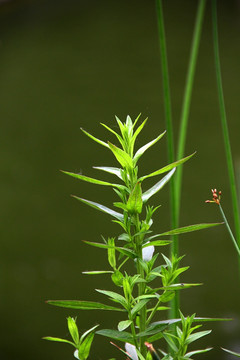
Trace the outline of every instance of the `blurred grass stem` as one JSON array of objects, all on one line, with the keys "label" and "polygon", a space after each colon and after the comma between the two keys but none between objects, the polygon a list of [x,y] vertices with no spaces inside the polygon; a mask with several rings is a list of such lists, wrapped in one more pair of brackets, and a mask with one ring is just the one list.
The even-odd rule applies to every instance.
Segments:
[{"label": "blurred grass stem", "polygon": [[235,247],[237,251],[239,256],[240,256],[240,249],[238,245],[232,232],[226,217],[224,212],[221,206],[221,204],[219,204],[219,208],[224,221],[231,238],[233,242],[234,246]]},{"label": "blurred grass stem", "polygon": [[[220,110],[220,114],[224,143],[227,165],[231,194],[233,210],[234,224],[235,229],[236,239],[230,234],[232,238],[236,242],[238,250],[240,249],[240,227],[239,210],[237,193],[235,179],[233,162],[230,141],[224,100],[222,81],[221,72],[219,52],[218,38],[217,15],[217,9],[216,0],[212,0],[212,11],[213,33],[214,54],[215,62],[216,77],[218,93]],[[227,221],[226,223],[228,228]]]}]

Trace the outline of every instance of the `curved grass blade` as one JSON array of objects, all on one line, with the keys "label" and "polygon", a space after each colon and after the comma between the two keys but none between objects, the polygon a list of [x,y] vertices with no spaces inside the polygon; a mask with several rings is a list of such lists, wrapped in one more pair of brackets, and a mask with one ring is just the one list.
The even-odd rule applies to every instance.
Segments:
[{"label": "curved grass blade", "polygon": [[134,341],[133,337],[129,332],[113,330],[109,329],[104,329],[97,331],[96,334],[111,338],[115,340],[117,340],[127,343],[125,342],[130,343],[134,345]]},{"label": "curved grass blade", "polygon": [[240,353],[234,352],[224,348],[220,348],[223,350],[231,354],[240,358]]},{"label": "curved grass blade", "polygon": [[122,146],[122,147],[124,146],[124,142],[121,136],[112,129],[105,124],[104,123],[100,123],[101,125],[105,127],[108,131],[112,132],[117,138],[119,142]]},{"label": "curved grass blade", "polygon": [[72,342],[65,339],[53,337],[44,337],[41,339],[52,341],[58,342],[62,342],[67,343],[75,347],[75,344]]},{"label": "curved grass blade", "polygon": [[194,153],[186,157],[172,163],[154,172],[144,176],[143,175],[140,179],[139,177],[139,181],[143,181],[144,179],[158,175],[171,170],[176,167],[182,164],[187,161],[193,156],[194,156],[196,152],[194,152]]},{"label": "curved grass blade", "polygon": [[158,234],[158,236],[174,235],[186,233],[200,230],[212,227],[223,224],[224,223],[202,223],[204,224],[199,224],[187,226],[171,230],[172,231],[165,232],[161,234]]},{"label": "curved grass blade", "polygon": [[98,210],[108,214],[116,218],[121,221],[124,219],[123,215],[105,206],[98,203],[81,198],[78,197],[74,195],[71,196],[78,200]]},{"label": "curved grass blade", "polygon": [[113,153],[117,160],[122,166],[123,168],[132,169],[133,167],[133,162],[130,156],[124,151],[113,144],[112,145],[109,141],[108,144],[108,145],[110,149]]},{"label": "curved grass blade", "polygon": [[82,128],[80,128],[82,132],[92,139],[93,140],[98,143],[108,148],[109,148],[108,144],[105,142],[95,137]]},{"label": "curved grass blade", "polygon": [[63,173],[78,179],[83,181],[91,183],[105,186],[109,186],[117,188],[121,190],[125,189],[125,186],[118,184],[111,183],[96,179],[92,178],[82,175],[75,173],[65,171],[61,170]]},{"label": "curved grass blade", "polygon": [[121,174],[121,169],[114,167],[109,167],[99,166],[95,166],[92,168],[104,171],[108,173],[114,174],[115,175],[121,179],[122,180],[123,180]]},{"label": "curved grass blade", "polygon": [[134,156],[133,160],[135,165],[137,164],[137,162],[147,149],[154,145],[156,143],[163,137],[166,132],[165,130],[163,133],[159,135],[159,136],[143,146],[138,150]]},{"label": "curved grass blade", "polygon": [[138,256],[137,255],[133,250],[127,248],[121,247],[116,247],[110,246],[106,244],[92,242],[84,240],[83,241],[83,242],[89,245],[100,248],[107,249],[112,248],[129,257],[134,259]]},{"label": "curved grass blade", "polygon": [[152,187],[150,189],[143,193],[142,198],[143,203],[144,203],[149,200],[149,198],[155,194],[164,187],[165,184],[170,180],[174,173],[176,169],[177,168],[173,168],[171,171],[158,182]]},{"label": "curved grass blade", "polygon": [[86,310],[101,310],[120,311],[126,311],[123,309],[107,305],[97,302],[86,301],[72,300],[49,300],[45,302],[49,303],[48,304],[60,307],[75,309]]}]

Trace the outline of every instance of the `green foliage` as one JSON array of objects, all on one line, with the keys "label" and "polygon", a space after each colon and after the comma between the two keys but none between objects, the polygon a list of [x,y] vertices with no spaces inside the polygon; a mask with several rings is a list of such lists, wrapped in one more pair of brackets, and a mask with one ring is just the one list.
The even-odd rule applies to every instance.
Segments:
[{"label": "green foliage", "polygon": [[[165,359],[188,359],[191,355],[209,350],[198,350],[190,353],[186,352],[189,344],[210,332],[208,331],[192,333],[199,325],[191,327],[195,316],[184,318],[181,313],[181,329],[177,324],[176,332],[172,332],[171,322],[161,323],[152,322],[155,318],[159,319],[168,308],[167,303],[175,297],[177,291],[199,285],[182,283],[176,280],[189,268],[179,266],[182,258],[172,253],[169,258],[162,253],[164,262],[156,264],[159,259],[158,253],[154,255],[155,247],[162,247],[171,243],[170,239],[160,239],[164,236],[168,237],[174,234],[182,234],[211,227],[218,224],[200,224],[183,227],[153,235],[151,229],[153,222],[153,215],[158,208],[147,204],[150,198],[163,188],[175,173],[175,169],[191,158],[193,155],[183,158],[147,175],[139,177],[137,163],[146,150],[152,146],[163,137],[164,132],[135,152],[135,141],[146,123],[146,119],[136,128],[139,117],[133,122],[128,115],[125,124],[116,118],[120,133],[102,124],[107,130],[117,138],[119,147],[109,141],[105,142],[93,136],[84,130],[84,133],[97,143],[109,149],[121,167],[97,167],[96,170],[101,170],[117,177],[122,183],[112,183],[65,171],[63,172],[79,180],[102,186],[112,187],[118,198],[112,205],[119,211],[113,210],[97,202],[74,196],[80,202],[113,217],[116,224],[120,226],[121,232],[118,236],[102,238],[102,242],[83,241],[87,244],[105,251],[108,265],[110,269],[89,271],[84,273],[91,275],[107,274],[117,290],[96,289],[100,296],[105,297],[107,302],[94,302],[75,300],[51,300],[47,303],[57,306],[82,310],[97,310],[120,311],[122,316],[116,325],[117,330],[109,329],[98,330],[96,334],[129,344],[135,355],[127,355],[134,360],[159,359],[157,352],[153,350],[152,343],[163,338],[171,348],[171,354],[166,354]],[[95,328],[90,329],[88,333],[79,337],[77,326],[74,319],[68,318],[69,331],[73,339],[72,345],[76,347],[78,358],[82,360],[87,359],[93,339]],[[148,178],[166,173],[168,173],[148,190],[143,190]],[[69,341],[53,338],[47,340],[68,342]],[[131,272],[127,272],[126,263],[131,267]],[[120,350],[126,354],[124,350]]]},{"label": "green foliage", "polygon": [[78,328],[76,323],[76,319],[72,318],[73,317],[68,317],[67,319],[69,332],[73,340],[73,342],[64,339],[52,337],[44,337],[43,339],[51,341],[68,343],[69,344],[75,347],[76,350],[74,354],[78,359],[83,360],[87,360],[89,356],[90,351],[93,339],[94,339],[94,330],[99,326],[97,325],[95,326],[83,333],[80,338]]}]

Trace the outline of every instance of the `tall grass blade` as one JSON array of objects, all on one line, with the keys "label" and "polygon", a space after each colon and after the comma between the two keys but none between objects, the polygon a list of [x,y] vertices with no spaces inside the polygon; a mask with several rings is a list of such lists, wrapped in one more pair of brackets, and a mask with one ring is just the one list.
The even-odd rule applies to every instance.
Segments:
[{"label": "tall grass blade", "polygon": [[233,162],[230,141],[225,107],[223,90],[221,72],[219,52],[218,38],[217,15],[217,9],[216,0],[212,0],[212,10],[213,32],[213,39],[214,51],[215,63],[216,77],[218,92],[220,111],[220,115],[223,134],[225,151],[227,164],[228,173],[230,185],[231,194],[233,210],[234,224],[235,227],[236,241],[239,249],[240,247],[240,216],[238,202],[236,184],[235,179]]}]

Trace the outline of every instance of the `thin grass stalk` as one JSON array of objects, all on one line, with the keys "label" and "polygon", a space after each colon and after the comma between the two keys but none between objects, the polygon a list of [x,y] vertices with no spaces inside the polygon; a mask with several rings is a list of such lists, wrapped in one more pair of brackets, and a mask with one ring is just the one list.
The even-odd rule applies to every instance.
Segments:
[{"label": "thin grass stalk", "polygon": [[240,246],[240,218],[237,193],[234,171],[233,161],[228,128],[225,106],[223,90],[222,82],[220,61],[219,52],[218,32],[217,21],[217,9],[216,0],[212,0],[212,12],[213,34],[214,55],[215,61],[216,78],[217,84],[218,94],[220,110],[220,116],[221,122],[224,141],[224,145],[227,164],[228,173],[230,185],[232,204],[233,209],[234,225],[237,245],[239,250]]},{"label": "thin grass stalk", "polygon": [[[174,157],[174,141],[172,120],[171,99],[170,87],[168,65],[165,32],[164,20],[163,13],[162,0],[156,0],[156,6],[158,29],[159,41],[161,64],[162,71],[163,91],[164,103],[165,121],[167,133],[167,138],[168,162],[171,163],[175,160]],[[175,197],[175,190],[174,177],[170,181],[170,210],[171,224],[172,228],[177,228],[178,223],[177,212],[177,203]],[[178,314],[179,302],[179,295],[177,292],[174,301],[170,309],[170,317],[175,318],[180,314]],[[170,247],[171,253],[178,254],[178,240],[176,235],[172,237],[171,249]]]},{"label": "thin grass stalk", "polygon": [[[177,158],[180,159],[184,154],[186,139],[188,122],[190,106],[192,94],[193,83],[195,72],[198,53],[201,35],[204,15],[206,4],[206,0],[199,0],[195,25],[190,56],[186,81],[185,90],[182,109],[180,123],[179,141],[178,143]],[[182,173],[182,167],[178,167],[175,178],[176,184],[176,192],[177,212],[177,216],[179,220],[179,217],[181,195]]]},{"label": "thin grass stalk", "polygon": [[219,208],[224,221],[231,238],[234,246],[239,256],[240,256],[240,249],[236,241],[229,224],[222,207],[220,203],[219,204]]}]

